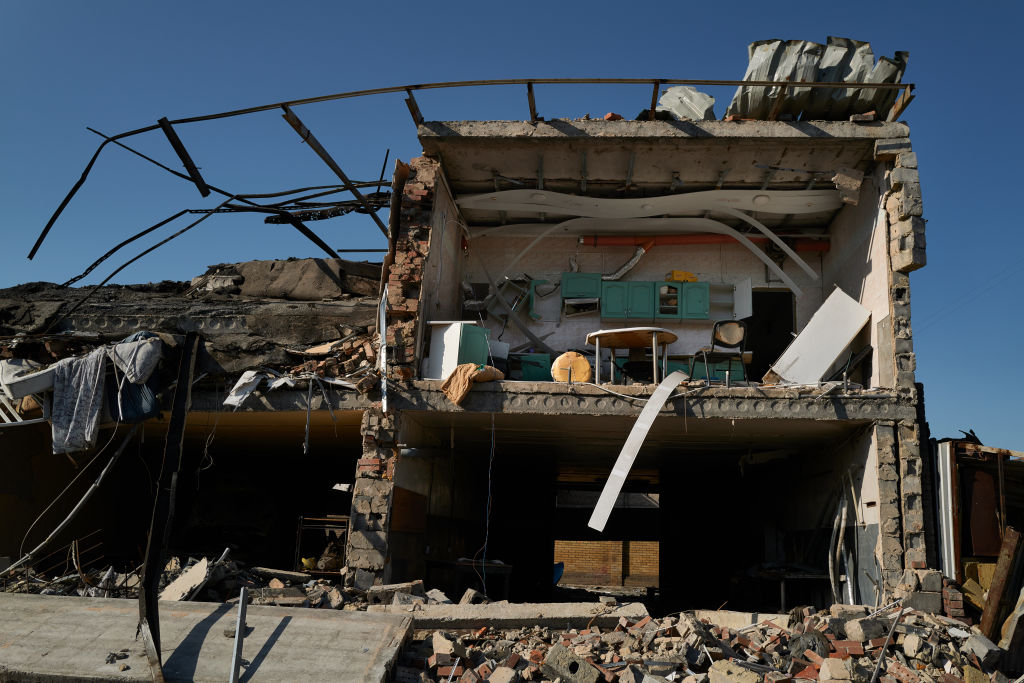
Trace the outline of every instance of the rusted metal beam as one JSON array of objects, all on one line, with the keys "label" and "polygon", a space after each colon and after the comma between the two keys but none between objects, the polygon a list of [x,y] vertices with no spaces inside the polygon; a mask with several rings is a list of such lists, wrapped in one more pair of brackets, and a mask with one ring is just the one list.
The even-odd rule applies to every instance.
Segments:
[{"label": "rusted metal beam", "polygon": [[165,135],[176,153],[186,169],[190,178],[195,185],[202,196],[205,197],[210,194],[210,190],[198,169],[191,158],[187,150],[169,121],[165,116],[157,121]]},{"label": "rusted metal beam", "polygon": [[655,80],[653,84],[653,88],[650,107],[648,113],[648,119],[652,121],[656,119],[656,109],[659,92],[662,82],[661,80]]},{"label": "rusted metal beam", "polygon": [[411,89],[406,89],[407,95],[405,102],[416,125],[419,125],[425,120],[412,93]]},{"label": "rusted metal beam", "polygon": [[388,237],[388,231],[384,224],[369,205],[365,198],[311,132],[286,104],[281,106],[284,111],[283,117],[293,128],[298,134],[342,181],[348,191],[352,193],[362,204],[364,208],[384,235]]},{"label": "rusted metal beam", "polygon": [[186,419],[191,403],[191,394],[200,340],[197,332],[188,332],[181,347],[181,353],[164,450],[139,586],[139,628],[145,639],[146,649],[154,681],[163,681],[158,600],[158,588],[165,561],[166,550],[174,520],[177,483],[181,468]]},{"label": "rusted metal beam", "polygon": [[530,116],[530,121],[534,123],[538,122],[539,118],[536,108],[533,82],[527,82],[527,91]]}]

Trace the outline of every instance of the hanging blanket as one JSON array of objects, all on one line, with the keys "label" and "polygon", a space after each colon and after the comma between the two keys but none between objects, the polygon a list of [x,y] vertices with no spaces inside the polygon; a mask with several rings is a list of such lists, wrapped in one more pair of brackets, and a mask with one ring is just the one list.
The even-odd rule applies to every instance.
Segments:
[{"label": "hanging blanket", "polygon": [[52,447],[55,454],[85,450],[95,445],[103,400],[105,363],[107,357],[106,348],[101,346],[84,357],[67,358],[58,362],[54,370],[54,394],[51,418],[52,424]]}]

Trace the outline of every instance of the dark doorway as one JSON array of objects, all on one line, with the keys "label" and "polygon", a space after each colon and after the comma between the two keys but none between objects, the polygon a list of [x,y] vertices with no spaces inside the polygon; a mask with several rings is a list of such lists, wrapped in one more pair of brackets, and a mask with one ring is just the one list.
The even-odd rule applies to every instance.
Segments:
[{"label": "dark doorway", "polygon": [[753,314],[747,321],[747,335],[746,348],[752,351],[752,361],[748,369],[750,378],[758,380],[768,371],[772,363],[776,361],[792,340],[795,329],[795,301],[792,293],[788,291],[754,291],[752,297]]}]

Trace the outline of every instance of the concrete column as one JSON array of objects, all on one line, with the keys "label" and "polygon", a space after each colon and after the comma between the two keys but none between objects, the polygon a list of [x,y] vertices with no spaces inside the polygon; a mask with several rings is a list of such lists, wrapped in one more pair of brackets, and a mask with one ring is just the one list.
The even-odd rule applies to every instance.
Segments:
[{"label": "concrete column", "polygon": [[352,582],[365,589],[377,580],[386,584],[390,579],[390,565],[388,537],[393,489],[394,470],[397,459],[397,412],[391,411],[385,415],[378,404],[364,412],[360,431],[363,439],[363,456],[358,462],[353,490],[350,529],[347,546],[347,564]]}]

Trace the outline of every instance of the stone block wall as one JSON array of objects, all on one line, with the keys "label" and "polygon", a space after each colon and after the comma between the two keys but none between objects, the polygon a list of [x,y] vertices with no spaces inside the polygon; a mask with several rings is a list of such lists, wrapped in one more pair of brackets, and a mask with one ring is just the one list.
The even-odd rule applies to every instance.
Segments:
[{"label": "stone block wall", "polygon": [[377,581],[387,583],[390,578],[390,563],[388,537],[394,485],[394,470],[398,455],[397,442],[397,414],[393,412],[384,415],[378,403],[372,408],[364,412],[360,429],[363,455],[357,462],[357,470],[353,489],[350,528],[347,546],[347,564],[352,579],[358,587],[365,588]]}]

